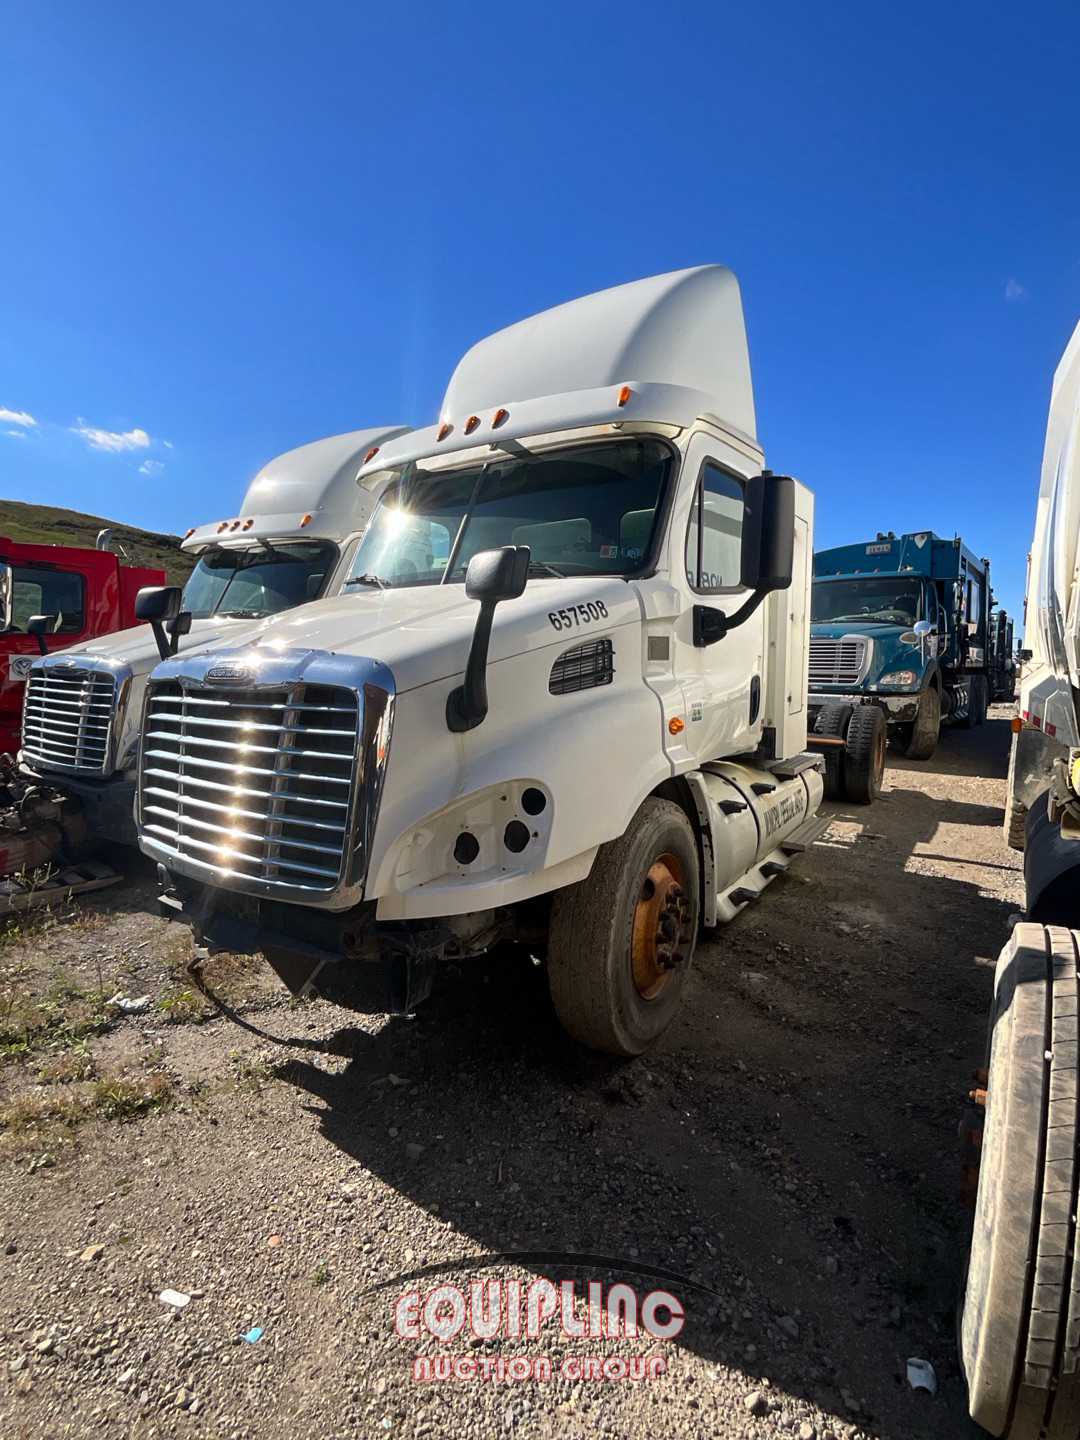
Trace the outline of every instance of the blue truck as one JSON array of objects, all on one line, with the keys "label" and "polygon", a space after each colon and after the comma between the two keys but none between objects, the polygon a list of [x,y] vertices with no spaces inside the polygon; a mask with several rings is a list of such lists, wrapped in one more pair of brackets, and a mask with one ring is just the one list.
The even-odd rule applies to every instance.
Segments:
[{"label": "blue truck", "polygon": [[[989,561],[974,554],[958,537],[946,540],[929,531],[899,535],[889,531],[870,541],[823,550],[814,555],[809,671],[810,709],[819,735],[844,736],[854,709],[870,704],[882,711],[891,736],[909,759],[926,760],[933,754],[943,721],[969,727],[983,724],[993,693],[991,681],[991,595]],[[831,786],[843,798],[842,773],[836,772]]]}]

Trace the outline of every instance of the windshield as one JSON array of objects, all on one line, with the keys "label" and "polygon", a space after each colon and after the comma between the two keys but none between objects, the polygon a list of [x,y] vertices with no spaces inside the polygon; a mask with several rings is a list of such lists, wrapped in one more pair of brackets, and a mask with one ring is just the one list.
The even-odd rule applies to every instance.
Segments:
[{"label": "windshield", "polygon": [[673,453],[659,441],[633,438],[533,455],[526,452],[502,455],[482,466],[438,474],[408,467],[387,488],[351,563],[345,585],[412,586],[462,580],[470,558],[479,551],[509,545],[530,546],[533,572],[552,575],[626,575],[642,571],[651,554]]},{"label": "windshield", "polygon": [[238,550],[212,549],[202,554],[184,589],[183,608],[197,618],[215,614],[247,618],[256,618],[282,611],[317,597],[336,557],[336,548],[326,541],[267,545]]},{"label": "windshield", "polygon": [[918,579],[900,573],[888,576],[870,576],[844,580],[816,579],[812,587],[812,622],[856,621],[892,623],[910,626],[923,617],[923,586]]}]

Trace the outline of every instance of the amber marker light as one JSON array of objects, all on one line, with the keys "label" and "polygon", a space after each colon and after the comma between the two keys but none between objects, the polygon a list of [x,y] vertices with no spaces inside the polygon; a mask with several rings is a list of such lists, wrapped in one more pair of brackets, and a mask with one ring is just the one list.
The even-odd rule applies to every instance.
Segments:
[{"label": "amber marker light", "polygon": [[499,428],[509,417],[509,411],[505,408],[500,407],[495,413],[492,420],[492,428]]},{"label": "amber marker light", "polygon": [[217,528],[217,533],[221,533],[228,528],[228,522],[221,522]]},{"label": "amber marker light", "polygon": [[249,531],[253,526],[254,522],[254,518],[249,518],[243,522],[242,531]]},{"label": "amber marker light", "polygon": [[188,529],[183,537],[183,541],[189,538],[195,533],[195,526]]},{"label": "amber marker light", "polygon": [[623,385],[620,390],[618,396],[617,403],[619,407],[624,407],[628,402],[633,392],[629,385]]},{"label": "amber marker light", "polygon": [[441,441],[447,437],[452,431],[453,425],[448,421],[440,425],[437,435],[437,441]]},{"label": "amber marker light", "polygon": [[305,527],[310,523],[312,516],[310,513],[301,518],[300,525],[300,529]]},{"label": "amber marker light", "polygon": [[1012,718],[1011,725],[1012,731],[1014,734],[1019,732],[1024,728],[1024,723],[1020,716],[1017,715]]},{"label": "amber marker light", "polygon": [[470,434],[480,425],[480,418],[476,414],[469,417],[464,426],[464,434]]},{"label": "amber marker light", "polygon": [[685,722],[679,717],[673,717],[669,722],[668,727],[670,734],[674,736],[680,734],[685,728]]},{"label": "amber marker light", "polygon": [[371,447],[365,456],[364,461],[365,465],[372,460],[379,451],[380,447],[377,445]]}]

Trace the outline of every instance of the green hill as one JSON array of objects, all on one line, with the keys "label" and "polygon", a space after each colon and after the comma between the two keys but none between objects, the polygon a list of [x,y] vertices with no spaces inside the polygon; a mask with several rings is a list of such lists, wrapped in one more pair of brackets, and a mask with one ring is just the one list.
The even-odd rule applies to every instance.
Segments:
[{"label": "green hill", "polygon": [[110,548],[126,563],[165,569],[169,583],[183,585],[193,567],[193,559],[180,550],[180,537],[146,531],[114,521],[65,509],[0,499],[0,535],[18,542],[93,548],[99,531],[108,527],[113,533]]}]

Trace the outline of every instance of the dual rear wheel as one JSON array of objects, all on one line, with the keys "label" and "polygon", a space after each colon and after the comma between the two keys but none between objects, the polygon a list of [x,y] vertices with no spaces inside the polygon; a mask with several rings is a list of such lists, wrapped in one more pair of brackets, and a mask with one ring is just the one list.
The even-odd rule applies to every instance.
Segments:
[{"label": "dual rear wheel", "polygon": [[858,804],[870,804],[880,795],[883,783],[886,759],[887,726],[883,711],[875,704],[852,705],[844,702],[824,706],[817,714],[814,733],[832,740],[843,740],[843,745],[830,744],[824,747],[825,772],[824,777],[824,798]]}]

